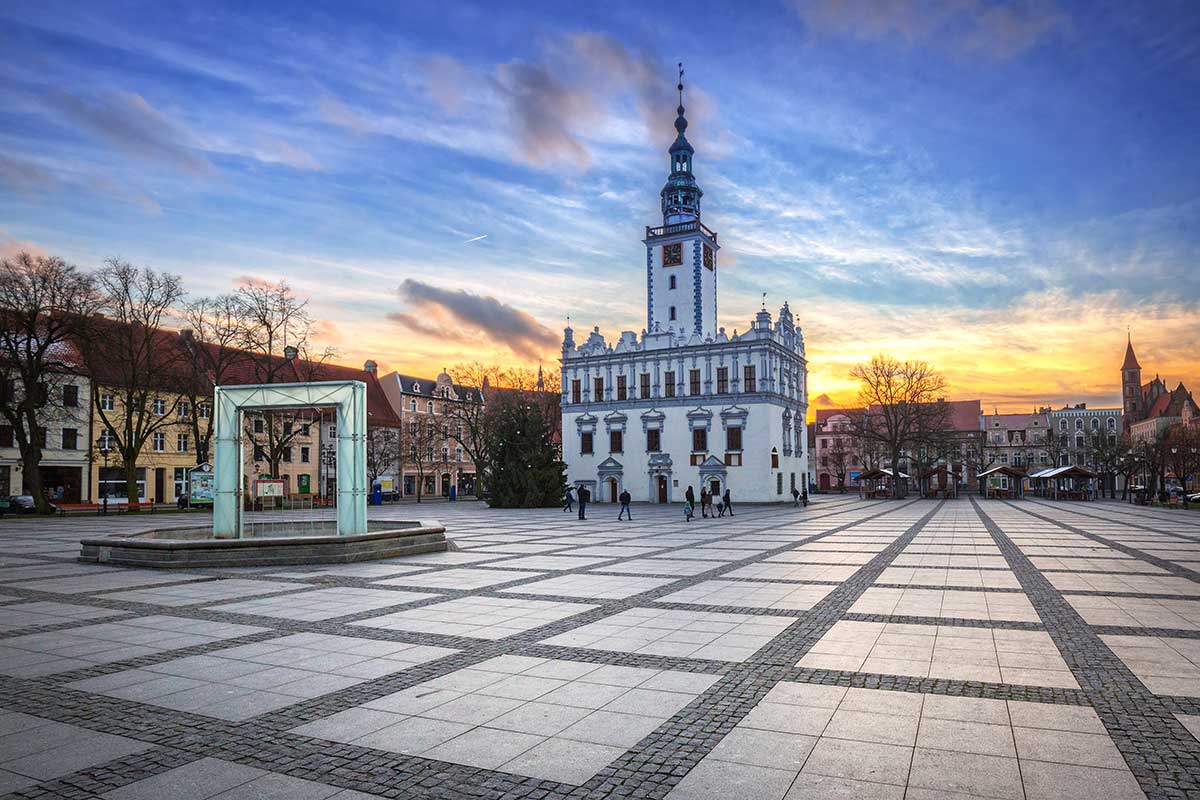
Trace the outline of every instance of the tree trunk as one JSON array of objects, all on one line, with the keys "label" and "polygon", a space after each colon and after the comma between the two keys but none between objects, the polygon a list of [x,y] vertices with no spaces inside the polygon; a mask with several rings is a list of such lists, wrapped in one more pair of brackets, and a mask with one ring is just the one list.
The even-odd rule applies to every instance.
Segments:
[{"label": "tree trunk", "polygon": [[41,449],[31,444],[22,455],[23,482],[29,487],[29,491],[34,501],[37,514],[49,514],[53,513],[49,502],[45,495],[40,467],[41,457]]},{"label": "tree trunk", "polygon": [[140,502],[138,493],[136,459],[135,457],[129,457],[133,454],[122,454],[124,466],[127,493],[126,491],[127,503],[131,506]]}]

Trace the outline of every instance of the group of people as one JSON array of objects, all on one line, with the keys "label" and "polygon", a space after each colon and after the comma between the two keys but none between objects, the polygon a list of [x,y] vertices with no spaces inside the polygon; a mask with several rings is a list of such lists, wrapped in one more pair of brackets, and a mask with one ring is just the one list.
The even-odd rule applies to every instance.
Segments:
[{"label": "group of people", "polygon": [[[733,512],[730,491],[727,487],[724,492],[716,501],[716,510],[713,509],[714,498],[719,496],[714,492],[709,492],[702,488],[700,494],[701,513],[704,518],[724,517],[727,511],[732,518]],[[695,496],[693,488],[689,485],[685,492],[684,511],[685,521],[691,521],[694,517]]]},{"label": "group of people", "polygon": [[[734,516],[730,491],[727,487],[722,495],[718,495],[715,491],[710,492],[702,488],[700,494],[700,501],[702,517],[707,518],[723,517],[728,513],[730,517]],[[571,512],[577,499],[578,505],[578,519],[586,520],[586,507],[591,498],[590,492],[585,486],[575,487],[567,486],[564,495],[563,512]],[[623,489],[617,498],[620,504],[618,520],[631,520],[631,495],[627,489]],[[693,487],[689,485],[685,491],[684,510],[685,521],[691,521],[694,517],[694,510],[696,499]],[[792,487],[793,505],[807,507],[808,503],[807,487],[802,491]],[[716,509],[713,508],[715,498]]]}]

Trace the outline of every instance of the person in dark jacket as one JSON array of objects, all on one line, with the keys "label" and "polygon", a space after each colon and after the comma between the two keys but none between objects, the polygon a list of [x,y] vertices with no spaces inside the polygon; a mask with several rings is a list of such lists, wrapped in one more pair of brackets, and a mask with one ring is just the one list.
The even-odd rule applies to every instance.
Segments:
[{"label": "person in dark jacket", "polygon": [[793,486],[791,492],[793,499],[794,507],[799,507],[800,491]]},{"label": "person in dark jacket", "polygon": [[567,486],[564,494],[563,511],[568,512],[573,510],[573,487]]},{"label": "person in dark jacket", "polygon": [[620,511],[618,516],[618,520],[622,519],[625,514],[630,521],[632,519],[630,509],[631,495],[627,490],[623,490],[620,494],[618,498],[621,505]]},{"label": "person in dark jacket", "polygon": [[802,492],[801,496],[802,504],[806,508],[809,502],[809,497],[807,487]]},{"label": "person in dark jacket", "polygon": [[582,520],[586,520],[585,512],[587,503],[590,499],[590,492],[585,486],[580,486],[578,489],[578,519]]},{"label": "person in dark jacket", "polygon": [[707,518],[708,514],[709,493],[702,487],[700,494],[700,500],[702,515],[702,517]]},{"label": "person in dark jacket", "polygon": [[728,512],[731,517],[734,516],[732,507],[730,491],[727,487],[723,495],[724,510]]},{"label": "person in dark jacket", "polygon": [[685,517],[686,521],[690,521],[694,515],[695,496],[693,488],[689,485],[686,490],[685,495]]}]

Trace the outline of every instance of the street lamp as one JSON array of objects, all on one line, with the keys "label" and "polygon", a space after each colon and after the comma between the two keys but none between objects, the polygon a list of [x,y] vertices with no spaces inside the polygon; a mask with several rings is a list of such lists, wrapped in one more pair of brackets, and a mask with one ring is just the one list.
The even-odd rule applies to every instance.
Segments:
[{"label": "street lamp", "polygon": [[[104,462],[103,472],[107,473],[109,463],[110,449],[110,443],[107,436],[102,436],[97,441],[97,446],[103,456]],[[106,486],[102,491],[102,514],[107,515],[108,507],[108,494]],[[103,480],[100,484],[104,485]]]}]

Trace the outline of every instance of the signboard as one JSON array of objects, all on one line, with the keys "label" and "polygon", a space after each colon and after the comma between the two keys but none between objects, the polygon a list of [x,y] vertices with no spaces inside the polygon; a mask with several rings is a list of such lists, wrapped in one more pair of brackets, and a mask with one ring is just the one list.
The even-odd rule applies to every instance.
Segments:
[{"label": "signboard", "polygon": [[387,476],[380,476],[376,481],[376,485],[384,492],[392,492],[394,489],[394,478],[389,475]]},{"label": "signboard", "polygon": [[188,471],[189,491],[189,502],[190,506],[205,505],[212,505],[214,501],[215,485],[215,475],[212,465],[208,463],[203,463]]},{"label": "signboard", "polygon": [[311,492],[310,485],[310,474],[301,474],[297,476],[298,493],[303,494],[308,494]]},{"label": "signboard", "polygon": [[272,498],[284,496],[284,482],[280,479],[261,479],[255,481],[255,496],[261,498]]}]

